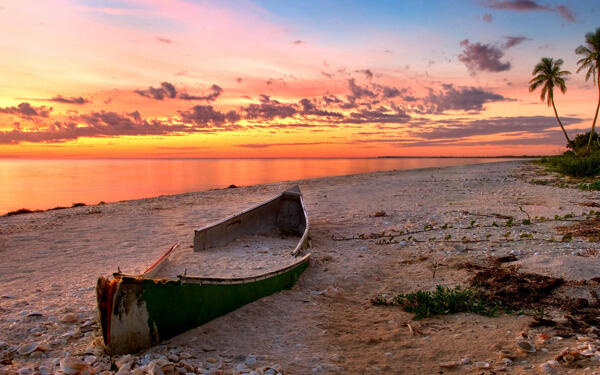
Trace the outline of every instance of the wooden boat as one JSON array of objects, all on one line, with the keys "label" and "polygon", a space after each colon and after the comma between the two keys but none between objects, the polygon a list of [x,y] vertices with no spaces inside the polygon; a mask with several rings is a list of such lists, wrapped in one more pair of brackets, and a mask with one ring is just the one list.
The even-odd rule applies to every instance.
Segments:
[{"label": "wooden boat", "polygon": [[[307,266],[310,254],[301,255],[302,250],[308,247],[308,237],[309,223],[300,189],[297,185],[270,200],[209,226],[194,231],[194,249],[180,252],[175,244],[140,275],[113,274],[112,278],[100,277],[97,283],[97,298],[99,318],[105,347],[110,354],[132,353],[142,350],[234,310],[250,302],[292,286]],[[199,257],[220,254],[220,249],[228,250],[229,259],[236,259],[243,264],[245,259],[236,255],[236,249],[244,249],[248,255],[263,238],[274,238],[276,242],[293,240],[293,245],[282,258],[286,262],[270,269],[258,267],[248,272],[218,277],[219,267],[208,264],[208,270],[216,275],[190,274],[189,270],[197,266],[207,266]],[[277,248],[254,252],[264,257],[278,259],[274,254]],[[251,245],[244,245],[244,239],[250,239]]]}]

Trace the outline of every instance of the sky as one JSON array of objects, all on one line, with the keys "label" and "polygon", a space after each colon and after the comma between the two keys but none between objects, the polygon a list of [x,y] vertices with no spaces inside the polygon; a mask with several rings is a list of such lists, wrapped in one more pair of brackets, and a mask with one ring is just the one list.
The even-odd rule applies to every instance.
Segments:
[{"label": "sky", "polygon": [[552,111],[528,85],[533,67],[544,57],[563,58],[563,68],[572,72],[567,82],[567,92],[554,94],[558,112],[570,136],[590,130],[599,91],[577,71],[575,48],[585,42],[584,35],[600,27],[600,5],[596,1],[572,0],[550,1],[526,0],[287,1],[79,0],[0,0],[0,158],[173,158],[302,157],[445,156],[480,156],[553,154],[564,151],[565,140]]}]

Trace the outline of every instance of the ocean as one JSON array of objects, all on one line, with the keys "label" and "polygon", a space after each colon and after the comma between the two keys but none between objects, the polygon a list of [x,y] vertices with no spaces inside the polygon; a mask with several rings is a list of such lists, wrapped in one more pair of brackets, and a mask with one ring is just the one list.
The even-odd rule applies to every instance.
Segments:
[{"label": "ocean", "polygon": [[93,204],[174,194],[227,187],[231,185],[243,186],[282,181],[380,171],[495,162],[510,159],[490,158],[308,158],[304,159],[83,159],[74,160],[52,159],[0,159],[0,215],[21,208],[36,210],[71,205],[75,203]]}]

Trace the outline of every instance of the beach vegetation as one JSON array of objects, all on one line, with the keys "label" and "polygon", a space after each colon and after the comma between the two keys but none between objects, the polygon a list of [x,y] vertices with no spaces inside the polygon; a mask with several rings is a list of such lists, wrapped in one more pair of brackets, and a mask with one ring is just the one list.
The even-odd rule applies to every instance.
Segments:
[{"label": "beach vegetation", "polygon": [[499,306],[488,301],[483,293],[476,289],[472,288],[462,288],[459,286],[452,288],[438,285],[434,291],[425,291],[421,290],[416,292],[405,294],[400,294],[390,299],[380,296],[375,297],[370,301],[375,305],[400,306],[404,311],[415,314],[414,319],[417,320],[437,316],[465,312],[469,312],[487,316],[498,316]]},{"label": "beach vegetation", "polygon": [[587,152],[590,153],[590,147],[592,143],[600,107],[600,28],[596,28],[595,32],[586,33],[585,38],[585,44],[579,46],[575,49],[575,53],[583,57],[577,62],[578,67],[576,72],[585,71],[585,80],[588,81],[591,77],[594,84],[598,89],[598,101],[590,133],[589,134],[587,145]]},{"label": "beach vegetation", "polygon": [[534,68],[532,74],[534,76],[530,81],[529,91],[532,92],[541,87],[541,92],[540,97],[541,101],[546,101],[548,106],[553,108],[556,119],[560,126],[567,141],[567,144],[572,143],[559,117],[554,100],[554,88],[557,87],[563,94],[567,91],[565,77],[571,74],[569,71],[561,70],[561,66],[565,62],[561,59],[554,60],[553,58],[544,57]]}]

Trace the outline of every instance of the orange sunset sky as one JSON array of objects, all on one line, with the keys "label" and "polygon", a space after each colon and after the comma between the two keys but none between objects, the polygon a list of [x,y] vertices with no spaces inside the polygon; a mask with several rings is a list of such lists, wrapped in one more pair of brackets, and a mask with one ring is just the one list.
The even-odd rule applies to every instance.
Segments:
[{"label": "orange sunset sky", "polygon": [[219,1],[215,2],[191,1],[7,0],[0,2],[0,42],[3,57],[0,61],[0,157],[32,158],[127,157],[356,157],[390,155],[448,156],[547,154],[563,151],[565,142],[551,110],[527,89],[533,66],[543,57],[563,58],[563,68],[572,71],[566,95],[556,94],[557,109],[571,136],[590,128],[598,91],[577,71],[575,48],[584,42],[584,35],[599,27],[600,6],[594,1],[473,0],[455,1]]}]

